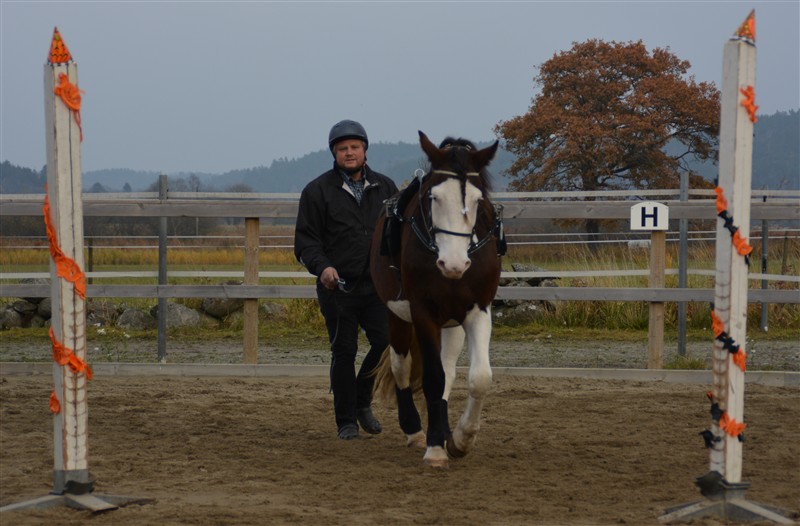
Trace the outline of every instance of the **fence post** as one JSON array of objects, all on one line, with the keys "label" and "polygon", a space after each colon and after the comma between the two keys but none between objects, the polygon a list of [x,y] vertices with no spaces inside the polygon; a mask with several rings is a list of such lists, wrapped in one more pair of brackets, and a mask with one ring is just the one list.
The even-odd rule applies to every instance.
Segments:
[{"label": "fence post", "polygon": [[[662,203],[646,201],[637,203],[630,208],[631,230],[636,231],[651,231],[651,240],[649,285],[650,289],[659,288],[664,288],[665,282],[666,248],[666,231],[669,225],[669,208]],[[661,369],[664,344],[664,302],[651,301],[649,305],[648,356],[648,369]]]},{"label": "fence post", "polygon": [[[650,302],[649,308],[648,353],[648,369],[661,369],[664,344],[664,312],[665,308],[663,302]],[[665,284],[666,238],[666,232],[662,230],[654,230],[651,234],[651,242],[649,288],[663,288]]]},{"label": "fence post", "polygon": [[[762,220],[762,230],[761,241],[762,259],[761,270],[762,274],[767,274],[768,268],[768,220]],[[768,302],[762,302],[761,307],[761,313],[760,328],[762,332],[768,332]],[[767,279],[763,278],[761,282],[761,288],[765,290],[770,286]],[[764,196],[762,201],[766,203],[767,198]]]},{"label": "fence post", "polygon": [[[94,255],[93,246],[93,240],[90,236],[86,238],[87,252],[87,273],[93,272],[93,259],[94,261],[93,253]],[[93,278],[87,276],[87,284],[93,284]]]},{"label": "fence post", "polygon": [[[688,264],[688,219],[682,217],[679,221],[679,228],[678,287],[682,289],[686,288],[688,284],[687,280]],[[687,304],[684,300],[678,303],[678,331],[677,352],[679,356],[686,356],[686,329]],[[680,181],[680,201],[684,202],[688,201],[688,173],[682,171]]]},{"label": "fence post", "polygon": [[[166,342],[167,320],[168,308],[166,299],[159,294],[158,300],[157,357],[159,362],[166,363]],[[167,216],[161,216],[159,224],[158,251],[158,285],[167,285]],[[167,200],[168,194],[168,179],[166,174],[159,175],[159,199],[162,203]]]},{"label": "fence post", "polygon": [[[245,218],[245,256],[244,285],[258,285],[259,281],[258,273],[259,259],[259,237],[260,227],[258,218]],[[258,326],[258,299],[244,299],[244,342],[243,363],[248,364],[257,364]]]}]

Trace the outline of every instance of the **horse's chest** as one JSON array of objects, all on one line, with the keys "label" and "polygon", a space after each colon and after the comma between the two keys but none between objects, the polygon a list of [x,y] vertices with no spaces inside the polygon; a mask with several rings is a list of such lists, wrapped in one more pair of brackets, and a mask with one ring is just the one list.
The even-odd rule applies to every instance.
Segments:
[{"label": "horse's chest", "polygon": [[410,323],[412,322],[410,304],[408,300],[396,300],[387,302],[387,306],[391,312],[404,321]]},{"label": "horse's chest", "polygon": [[[412,311],[410,302],[407,300],[395,300],[387,302],[387,306],[391,312],[404,321],[408,323],[412,323]],[[460,322],[454,319],[446,320],[442,327],[446,328],[453,327],[460,325]]]}]

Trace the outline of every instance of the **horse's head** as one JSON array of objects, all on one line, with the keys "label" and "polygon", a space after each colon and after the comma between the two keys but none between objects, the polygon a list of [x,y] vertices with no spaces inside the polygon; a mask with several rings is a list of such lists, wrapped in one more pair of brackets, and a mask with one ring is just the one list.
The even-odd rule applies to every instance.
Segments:
[{"label": "horse's head", "polygon": [[471,264],[470,251],[479,242],[475,228],[482,202],[487,198],[490,187],[489,175],[486,168],[495,155],[498,145],[497,141],[489,147],[479,150],[468,140],[447,138],[437,147],[420,131],[420,143],[430,162],[431,168],[419,192],[422,199],[430,198],[430,223],[428,227],[431,245],[437,252],[437,267],[445,278],[460,279]]}]

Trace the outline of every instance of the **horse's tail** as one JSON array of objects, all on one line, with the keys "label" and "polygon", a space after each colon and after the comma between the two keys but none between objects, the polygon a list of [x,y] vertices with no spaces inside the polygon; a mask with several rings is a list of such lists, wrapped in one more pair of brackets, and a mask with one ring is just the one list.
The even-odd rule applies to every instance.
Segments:
[{"label": "horse's tail", "polygon": [[[391,367],[391,347],[388,345],[382,354],[379,363],[372,372],[375,377],[375,381],[373,389],[374,396],[384,402],[396,405],[396,382]],[[422,354],[412,330],[410,350],[411,362],[410,385],[414,394],[419,394],[422,390]]]}]

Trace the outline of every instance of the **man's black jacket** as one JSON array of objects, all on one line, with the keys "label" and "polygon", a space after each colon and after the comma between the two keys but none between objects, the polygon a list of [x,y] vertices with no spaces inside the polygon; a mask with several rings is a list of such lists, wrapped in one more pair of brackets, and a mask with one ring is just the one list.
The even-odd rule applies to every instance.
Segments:
[{"label": "man's black jacket", "polygon": [[329,170],[310,182],[304,189],[301,195],[296,225],[294,246],[295,256],[311,273],[319,277],[325,268],[331,266],[349,283],[353,283],[363,274],[368,274],[369,248],[378,217],[383,209],[383,201],[397,193],[397,187],[391,179],[365,166],[366,182],[360,206],[343,180],[339,171],[335,169]]}]

